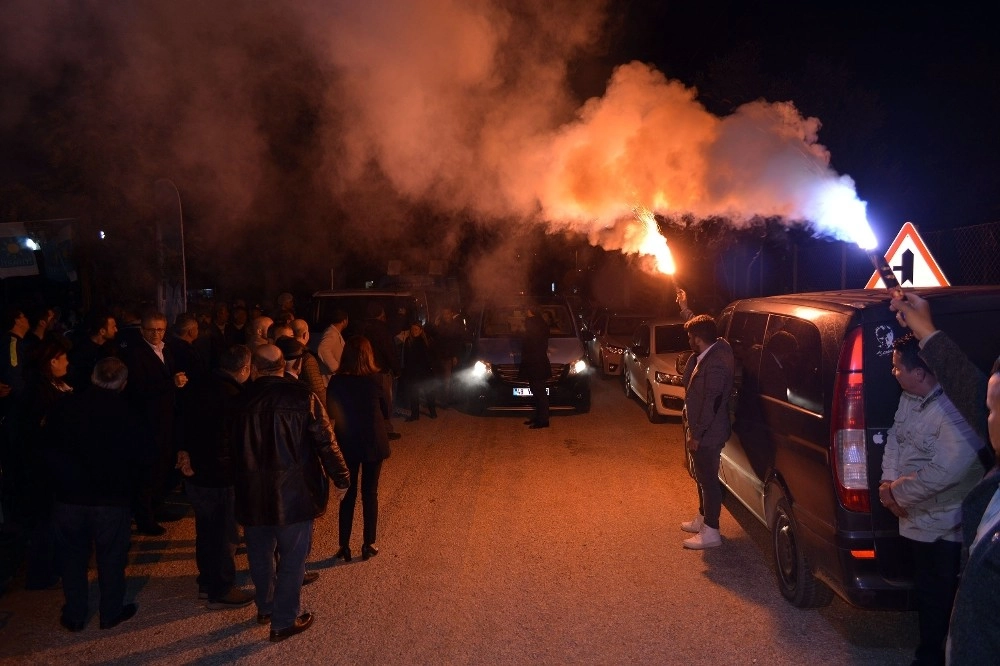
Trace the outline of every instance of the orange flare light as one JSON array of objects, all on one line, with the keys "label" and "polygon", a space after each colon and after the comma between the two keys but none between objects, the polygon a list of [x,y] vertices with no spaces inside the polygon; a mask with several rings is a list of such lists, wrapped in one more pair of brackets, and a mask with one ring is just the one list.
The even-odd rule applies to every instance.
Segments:
[{"label": "orange flare light", "polygon": [[638,252],[643,255],[652,256],[655,260],[657,268],[660,272],[672,276],[676,269],[672,254],[666,240],[660,232],[652,212],[644,207],[637,207],[635,212],[637,220],[643,224],[644,228],[641,232],[643,236],[638,248]]}]

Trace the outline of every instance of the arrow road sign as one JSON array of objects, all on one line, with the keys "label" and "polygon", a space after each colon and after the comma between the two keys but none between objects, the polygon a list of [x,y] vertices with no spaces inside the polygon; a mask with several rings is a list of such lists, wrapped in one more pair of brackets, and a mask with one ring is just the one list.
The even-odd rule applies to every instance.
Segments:
[{"label": "arrow road sign", "polygon": [[[885,255],[886,260],[896,275],[901,286],[908,287],[950,286],[946,278],[912,223],[906,221]],[[876,270],[865,286],[865,289],[886,288]]]}]

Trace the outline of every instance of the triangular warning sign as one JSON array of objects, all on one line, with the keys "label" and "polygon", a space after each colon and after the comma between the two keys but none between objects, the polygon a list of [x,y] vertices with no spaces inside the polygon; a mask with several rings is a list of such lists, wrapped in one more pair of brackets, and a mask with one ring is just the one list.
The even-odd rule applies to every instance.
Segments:
[{"label": "triangular warning sign", "polygon": [[[906,222],[887,251],[885,257],[902,287],[920,287],[951,286],[912,223]],[[865,286],[865,289],[886,288],[876,270]]]}]

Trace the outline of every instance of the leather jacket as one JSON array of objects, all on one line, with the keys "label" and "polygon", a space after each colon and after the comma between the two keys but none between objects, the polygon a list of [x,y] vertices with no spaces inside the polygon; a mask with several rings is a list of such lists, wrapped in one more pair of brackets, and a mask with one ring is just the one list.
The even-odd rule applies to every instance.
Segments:
[{"label": "leather jacket", "polygon": [[282,526],[314,519],[325,511],[329,495],[328,476],[339,489],[350,485],[350,476],[325,408],[309,388],[297,380],[274,376],[262,376],[252,382],[240,400],[233,423],[232,440],[235,468],[236,517],[243,526]]}]

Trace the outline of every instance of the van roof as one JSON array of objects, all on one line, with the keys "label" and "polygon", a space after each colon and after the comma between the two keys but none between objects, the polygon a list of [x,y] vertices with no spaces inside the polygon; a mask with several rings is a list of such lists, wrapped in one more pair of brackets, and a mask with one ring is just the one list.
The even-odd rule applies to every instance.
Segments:
[{"label": "van roof", "polygon": [[[887,289],[853,289],[790,294],[744,299],[734,302],[742,308],[753,307],[755,303],[773,303],[777,302],[807,306],[828,305],[830,309],[847,310],[860,310],[887,305],[890,299],[890,295]],[[1000,286],[976,286],[917,288],[903,288],[907,292],[911,291],[932,302],[941,299],[964,299],[982,297],[1000,297]]]}]

